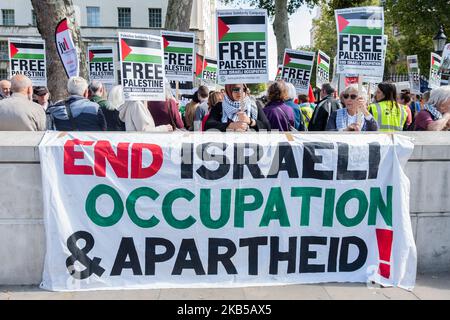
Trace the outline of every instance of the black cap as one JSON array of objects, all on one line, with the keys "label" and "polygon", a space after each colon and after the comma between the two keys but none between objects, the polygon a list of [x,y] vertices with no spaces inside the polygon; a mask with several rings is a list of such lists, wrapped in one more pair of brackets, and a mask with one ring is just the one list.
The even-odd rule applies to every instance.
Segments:
[{"label": "black cap", "polygon": [[33,92],[35,95],[42,96],[48,93],[49,92],[47,88],[48,87],[42,86],[36,86],[35,88],[34,86]]}]

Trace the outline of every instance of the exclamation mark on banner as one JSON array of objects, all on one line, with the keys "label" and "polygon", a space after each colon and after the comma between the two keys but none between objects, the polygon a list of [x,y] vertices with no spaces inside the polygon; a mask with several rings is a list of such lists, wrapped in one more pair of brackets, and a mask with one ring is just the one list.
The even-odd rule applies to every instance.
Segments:
[{"label": "exclamation mark on banner", "polygon": [[378,243],[380,263],[379,265],[379,269],[378,273],[385,278],[390,279],[390,263],[392,247],[393,235],[393,231],[385,229],[376,229],[377,243]]}]

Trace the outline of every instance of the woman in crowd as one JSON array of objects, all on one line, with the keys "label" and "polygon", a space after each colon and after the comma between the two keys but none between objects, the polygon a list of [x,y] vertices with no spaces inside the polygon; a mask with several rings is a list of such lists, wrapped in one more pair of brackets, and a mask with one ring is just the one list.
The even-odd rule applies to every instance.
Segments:
[{"label": "woman in crowd", "polygon": [[149,111],[152,116],[156,126],[171,125],[173,130],[179,129],[183,129],[184,125],[178,108],[178,104],[171,92],[170,83],[166,80],[165,87],[166,99],[163,101],[148,101],[147,106]]},{"label": "woman in crowd", "polygon": [[367,95],[366,91],[363,87],[360,95],[358,92],[358,85],[349,85],[340,95],[342,103],[344,107],[333,112],[328,120],[326,130],[329,131],[377,131],[378,127],[377,123],[367,109],[367,103],[366,99]]},{"label": "woman in crowd", "polygon": [[450,130],[450,86],[443,86],[432,90],[429,99],[422,109],[416,117],[414,125],[414,131],[446,131]]},{"label": "woman in crowd", "polygon": [[368,110],[373,116],[378,125],[378,130],[384,132],[388,132],[401,131],[407,127],[406,123],[407,119],[407,112],[404,106],[398,104],[396,100],[397,96],[397,92],[395,84],[388,82],[383,82],[378,84],[375,94],[375,103],[369,105]]},{"label": "woman in crowd", "polygon": [[194,129],[198,130],[198,128],[194,128],[195,122],[200,121],[201,122],[206,113],[208,108],[207,103],[209,92],[208,88],[205,86],[200,86],[193,96],[192,100],[186,105],[185,109],[185,113],[184,120],[185,128],[190,131],[194,131]]},{"label": "woman in crowd", "polygon": [[212,107],[216,105],[217,103],[222,102],[224,98],[224,94],[222,92],[218,91],[212,91],[214,92],[210,92],[208,100],[208,110],[207,114],[203,117],[202,121],[202,125],[201,130],[204,131],[205,131],[205,126],[206,122],[209,117],[209,112],[210,112]]},{"label": "woman in crowd", "polygon": [[268,99],[268,103],[264,109],[263,109],[270,123],[272,130],[288,131],[295,130],[294,125],[295,125],[294,114],[292,108],[285,104],[285,101],[288,100],[288,92],[287,87],[284,81],[280,80],[271,84],[267,91]]},{"label": "woman in crowd", "polygon": [[110,92],[109,97],[110,104],[118,109],[120,120],[124,122],[126,131],[143,131],[147,132],[152,131],[167,132],[172,131],[172,126],[168,125],[156,126],[152,116],[146,106],[145,102],[141,101],[125,101],[123,94],[123,87],[119,85],[113,87]]},{"label": "woman in crowd", "polygon": [[270,130],[270,124],[261,108],[257,106],[255,101],[250,95],[248,87],[244,84],[227,84],[225,87],[225,93],[223,102],[219,102],[214,106],[212,106],[208,119],[205,124],[205,130],[218,130],[224,132],[228,130],[233,131],[244,132],[249,130],[253,130],[257,131],[262,130]]},{"label": "woman in crowd", "polygon": [[306,131],[306,126],[305,128],[304,120],[302,115],[301,110],[298,104],[296,104],[294,100],[297,98],[296,90],[293,84],[291,83],[285,82],[288,94],[288,98],[285,102],[285,104],[291,108],[293,112],[294,116],[294,122],[295,120],[294,126],[296,130],[301,131]]}]

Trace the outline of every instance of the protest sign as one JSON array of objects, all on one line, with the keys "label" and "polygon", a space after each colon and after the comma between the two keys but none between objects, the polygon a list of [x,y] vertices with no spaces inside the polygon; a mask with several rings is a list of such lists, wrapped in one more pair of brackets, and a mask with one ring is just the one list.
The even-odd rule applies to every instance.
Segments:
[{"label": "protest sign", "polygon": [[89,46],[88,49],[88,63],[89,79],[101,81],[104,85],[110,87],[116,84],[116,80],[114,64],[114,52],[112,46]]},{"label": "protest sign", "polygon": [[410,83],[411,93],[417,94],[421,94],[420,87],[420,72],[417,55],[409,55],[411,56],[407,56],[407,64],[409,81]]},{"label": "protest sign", "polygon": [[281,78],[281,74],[283,66],[284,65],[278,65],[277,70],[277,75],[276,73],[275,81],[280,80]]},{"label": "protest sign", "polygon": [[79,59],[77,49],[74,43],[68,24],[67,18],[63,18],[57,25],[55,32],[55,42],[58,54],[64,67],[66,74],[69,78],[75,76],[79,76]]},{"label": "protest sign", "polygon": [[397,286],[411,290],[415,282],[417,257],[409,213],[409,181],[403,169],[413,150],[413,142],[400,135],[362,135],[356,137],[342,134],[300,135],[263,134],[259,133],[217,135],[213,133],[191,136],[181,132],[170,134],[129,134],[70,132],[64,134],[48,131],[39,146],[43,187],[46,252],[42,287],[51,290],[77,290],[194,287],[227,287],[329,282],[375,282],[385,286]]},{"label": "protest sign", "polygon": [[122,80],[124,90],[125,100],[152,100],[161,101],[165,100],[164,87],[165,80],[164,63],[163,42],[161,37],[146,34],[124,33],[119,31],[120,60]]},{"label": "protest sign", "polygon": [[[178,94],[181,95],[192,95],[194,87],[193,82],[194,81],[179,81],[178,84]],[[173,96],[176,96],[177,92],[177,90],[176,85],[177,85],[175,80],[171,80],[173,81],[170,81],[170,88],[171,86]]]},{"label": "protest sign", "polygon": [[281,74],[282,79],[293,84],[295,86],[297,94],[304,94],[308,95],[311,77],[315,54],[314,52],[304,51],[300,51],[285,49],[283,63],[282,76]]},{"label": "protest sign", "polygon": [[337,73],[377,76],[383,73],[383,46],[384,24],[384,13],[382,7],[360,7],[358,8],[352,8],[335,10],[335,15],[337,28],[338,46],[338,64]]},{"label": "protest sign", "polygon": [[445,45],[442,55],[442,59],[441,63],[440,72],[443,74],[450,74],[450,43],[449,43]]},{"label": "protest sign", "polygon": [[248,83],[264,83],[268,81],[268,63],[267,59],[268,55],[267,38],[267,11],[259,9],[250,9],[246,10],[217,10],[217,36],[218,68],[218,84]]},{"label": "protest sign", "polygon": [[441,74],[439,71],[441,64],[441,57],[435,53],[431,53],[430,74],[429,78],[428,87],[431,89],[435,89],[441,86]]},{"label": "protest sign", "polygon": [[195,62],[194,56],[195,40],[195,33],[177,32],[161,30],[161,36],[163,37],[164,49],[165,73],[166,77],[170,80],[181,81],[193,81]]},{"label": "protest sign", "polygon": [[382,73],[378,75],[374,75],[370,76],[368,75],[364,75],[363,80],[364,82],[372,84],[377,84],[383,82],[384,71],[385,61],[387,50],[388,36],[384,35],[383,38],[383,54],[382,69],[381,67]]},{"label": "protest sign", "polygon": [[330,57],[320,50],[319,49],[318,54],[316,72],[316,86],[317,88],[321,88],[324,83],[329,83],[330,58]]},{"label": "protest sign", "polygon": [[10,78],[15,75],[22,74],[30,78],[34,86],[47,86],[46,58],[45,51],[45,43],[43,40],[19,39],[9,38],[8,41],[10,68]]},{"label": "protest sign", "polygon": [[217,60],[211,58],[205,57],[203,62],[202,79],[206,84],[213,85],[217,83]]}]

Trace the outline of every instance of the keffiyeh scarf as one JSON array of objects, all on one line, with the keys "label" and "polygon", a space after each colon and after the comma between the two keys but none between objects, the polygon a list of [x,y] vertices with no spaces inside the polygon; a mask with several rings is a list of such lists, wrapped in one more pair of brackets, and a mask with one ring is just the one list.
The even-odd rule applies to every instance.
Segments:
[{"label": "keffiyeh scarf", "polygon": [[438,120],[442,118],[442,113],[437,110],[434,105],[425,104],[424,107],[424,109],[428,111],[432,116],[433,120],[434,121]]},{"label": "keffiyeh scarf", "polygon": [[240,111],[244,111],[252,119],[257,119],[258,111],[256,104],[250,97],[246,96],[243,101],[234,101],[230,100],[226,94],[222,103],[222,123],[227,123],[229,118],[231,121],[236,122],[238,117],[237,114]]}]

